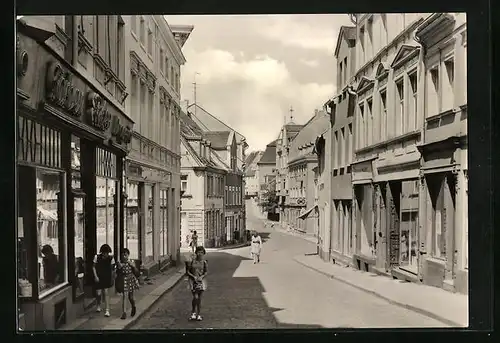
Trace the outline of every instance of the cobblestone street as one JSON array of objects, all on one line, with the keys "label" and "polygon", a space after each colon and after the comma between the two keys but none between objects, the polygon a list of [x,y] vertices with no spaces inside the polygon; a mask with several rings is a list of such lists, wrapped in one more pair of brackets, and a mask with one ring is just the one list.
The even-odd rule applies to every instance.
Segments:
[{"label": "cobblestone street", "polygon": [[264,231],[262,221],[249,209],[247,218],[249,227],[259,230],[264,241],[261,263],[254,265],[249,257],[249,248],[245,247],[225,252],[209,252],[206,256],[209,266],[208,288],[203,297],[202,308],[203,322],[188,322],[191,304],[191,295],[187,287],[187,282],[182,282],[166,295],[140,319],[132,329],[177,329],[200,328],[234,329],[253,328],[326,328],[347,327],[351,328],[424,327],[442,327],[447,326],[438,321],[395,305],[314,271],[294,261],[293,256],[315,252],[315,243],[276,231]]}]

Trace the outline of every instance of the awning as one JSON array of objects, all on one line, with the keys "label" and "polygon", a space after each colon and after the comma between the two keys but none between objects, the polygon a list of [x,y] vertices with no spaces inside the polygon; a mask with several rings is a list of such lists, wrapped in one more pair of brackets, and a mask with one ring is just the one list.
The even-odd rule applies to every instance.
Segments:
[{"label": "awning", "polygon": [[301,219],[306,219],[312,211],[316,209],[319,206],[315,205],[313,206],[298,217]]}]

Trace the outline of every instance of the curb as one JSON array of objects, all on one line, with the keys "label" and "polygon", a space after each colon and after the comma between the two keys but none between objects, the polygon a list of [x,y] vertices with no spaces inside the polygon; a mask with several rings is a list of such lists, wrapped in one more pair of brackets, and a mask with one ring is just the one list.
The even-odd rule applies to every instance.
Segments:
[{"label": "curb", "polygon": [[354,283],[347,281],[343,279],[319,270],[299,260],[295,257],[292,258],[295,262],[304,266],[319,273],[355,288],[375,296],[388,302],[392,304],[415,312],[436,320],[453,327],[459,327],[463,329],[464,325],[453,321],[418,307],[396,301],[380,294],[375,291],[370,290],[360,286]]},{"label": "curb", "polygon": [[[147,312],[161,299],[180,282],[183,278],[185,274],[179,272],[184,270],[184,267],[179,267],[176,272],[172,275],[172,278],[177,278],[168,288],[163,291],[161,295],[156,298],[151,304],[147,305],[145,309],[140,313],[136,313],[138,314],[133,319],[122,328],[117,330],[127,330],[129,329],[136,324],[139,320],[143,318],[146,313]],[[101,330],[104,331],[106,330]]]}]

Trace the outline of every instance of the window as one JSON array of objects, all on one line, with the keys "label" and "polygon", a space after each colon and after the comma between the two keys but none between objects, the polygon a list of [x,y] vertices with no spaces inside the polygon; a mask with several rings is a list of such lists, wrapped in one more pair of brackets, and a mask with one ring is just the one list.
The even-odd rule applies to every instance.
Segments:
[{"label": "window", "polygon": [[366,118],[367,122],[366,127],[366,145],[368,146],[372,145],[374,141],[375,131],[375,127],[373,117],[373,113],[372,109],[373,99],[371,98],[367,100],[367,108]]},{"label": "window", "polygon": [[373,17],[370,17],[367,22],[367,39],[368,59],[371,59],[373,56]]},{"label": "window", "polygon": [[116,66],[117,74],[120,80],[124,82],[125,80],[125,51],[124,38],[125,40],[124,31],[124,26],[125,24],[121,16],[118,16],[117,33],[116,59]]},{"label": "window", "polygon": [[[343,69],[344,74],[343,79],[344,79],[344,83],[347,83],[348,81],[348,70],[347,57],[345,57],[344,60],[344,71]],[[344,94],[344,98],[345,100],[345,96]]]},{"label": "window", "polygon": [[341,163],[341,167],[345,167],[346,163],[346,145],[345,128],[341,128],[341,132],[340,139],[341,143],[339,145],[340,151],[341,149],[340,155]]},{"label": "window", "polygon": [[381,140],[385,140],[388,136],[387,124],[387,96],[386,89],[380,91],[380,116],[381,114],[380,123],[380,132]]},{"label": "window", "polygon": [[347,160],[348,160],[347,164],[349,165],[352,163],[353,155],[353,150],[352,152],[353,145],[353,141],[352,124],[349,124],[348,127],[348,135]]},{"label": "window", "polygon": [[[339,167],[339,158],[338,149],[333,149],[335,150],[333,158],[333,169],[335,169]],[[339,143],[338,132],[337,130],[334,134],[334,147],[338,147]]]},{"label": "window", "polygon": [[341,88],[343,84],[344,80],[343,82],[343,62],[341,61],[339,65],[339,74],[338,72],[339,80],[339,84],[338,88]]},{"label": "window", "polygon": [[416,130],[418,127],[418,106],[417,79],[417,73],[415,72],[409,75],[409,81],[411,89],[412,95],[409,114],[409,119],[408,123],[410,128],[410,130]]},{"label": "window", "polygon": [[428,102],[427,100],[428,108],[427,115],[432,116],[440,113],[441,102],[440,99],[441,96],[440,91],[440,86],[439,67],[437,66],[429,70],[429,76],[430,80],[428,90]]},{"label": "window", "polygon": [[454,59],[449,59],[444,61],[444,70],[446,75],[443,79],[443,93],[441,94],[442,98],[442,102],[443,108],[440,110],[443,111],[454,108]]},{"label": "window", "polygon": [[360,102],[359,106],[359,110],[360,116],[359,115],[360,120],[358,126],[358,131],[359,135],[358,142],[358,149],[364,148],[366,143],[365,140],[365,121],[364,104]]},{"label": "window", "polygon": [[140,200],[139,187],[138,183],[132,182],[127,182],[126,188],[126,192],[127,198],[125,206],[125,221],[124,219],[125,227],[125,246],[129,249],[130,253],[130,259],[139,259],[139,238],[138,234],[139,222],[139,208]]},{"label": "window", "polygon": [[145,184],[145,188],[146,208],[144,210],[146,217],[145,240],[145,264],[149,262],[154,260],[153,247],[154,216],[153,214],[154,204],[154,190],[155,186],[151,184]]},{"label": "window", "polygon": [[396,81],[396,94],[397,98],[396,109],[396,135],[400,135],[404,133],[405,131],[405,121],[404,98],[404,79],[403,79]]},{"label": "window", "polygon": [[164,53],[163,49],[160,49],[160,71],[163,75],[164,74],[164,70],[165,60]]},{"label": "window", "polygon": [[160,220],[161,224],[160,229],[160,255],[164,257],[168,255],[168,189],[160,189]]},{"label": "window", "polygon": [[153,57],[153,33],[149,27],[148,29],[148,33],[147,50],[148,54],[152,57]]},{"label": "window", "polygon": [[381,14],[382,24],[382,42],[381,46],[386,46],[388,43],[388,38],[387,19],[387,14]]},{"label": "window", "polygon": [[229,203],[229,188],[226,184],[225,189],[225,195],[226,203]]},{"label": "window", "polygon": [[[157,140],[156,135],[156,125],[154,125],[153,121],[149,121],[147,124],[148,132],[148,136],[151,140],[155,141]],[[148,105],[149,117],[152,118],[154,113],[154,93],[150,92],[148,92]]]},{"label": "window", "polygon": [[146,86],[139,81],[140,95],[140,113],[138,129],[139,133],[147,137],[148,117],[146,106],[147,102],[146,97],[147,95]]},{"label": "window", "polygon": [[188,191],[188,175],[181,175],[181,191],[186,192]]},{"label": "window", "polygon": [[135,34],[137,34],[137,16],[133,15],[132,17],[131,15],[131,31]]},{"label": "window", "polygon": [[71,167],[72,191],[74,195],[74,248],[75,278],[74,286],[75,292],[75,296],[78,297],[84,294],[85,256],[84,242],[85,240],[85,195],[81,189],[80,156],[80,141],[79,137],[72,135],[71,138]]},{"label": "window", "polygon": [[140,42],[144,47],[146,38],[145,36],[146,34],[145,20],[141,15],[140,20]]},{"label": "window", "polygon": [[[37,297],[41,298],[54,291],[56,287],[67,281],[66,260],[66,243],[65,196],[65,174],[58,171],[18,165],[19,192],[17,194],[18,209],[17,228],[18,260],[18,284],[20,297]],[[35,263],[37,270],[31,269]]]},{"label": "window", "polygon": [[96,176],[96,201],[97,223],[97,252],[103,244],[108,244],[114,251],[115,219],[115,192],[117,189],[118,181],[102,176]]},{"label": "window", "polygon": [[360,29],[359,35],[360,47],[361,48],[360,55],[360,66],[361,66],[365,63],[366,59],[365,50],[365,29],[363,25]]},{"label": "window", "polygon": [[138,93],[138,81],[136,76],[131,73],[131,92],[130,96],[131,108],[131,116],[133,120],[137,123],[138,122],[137,118],[139,118],[139,112],[138,103],[139,105],[138,98],[139,94]]},{"label": "window", "polygon": [[171,65],[170,72],[170,83],[172,87],[175,87],[174,77],[175,77],[174,71],[174,67],[172,66]]},{"label": "window", "polygon": [[165,67],[164,72],[166,81],[169,82],[169,61],[168,57],[165,57],[165,62],[164,69]]}]

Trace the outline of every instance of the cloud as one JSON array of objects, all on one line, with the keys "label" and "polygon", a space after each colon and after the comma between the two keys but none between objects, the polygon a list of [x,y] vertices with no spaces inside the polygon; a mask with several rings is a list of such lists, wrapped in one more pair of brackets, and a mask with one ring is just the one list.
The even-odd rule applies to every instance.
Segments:
[{"label": "cloud", "polygon": [[300,58],[300,62],[305,65],[309,67],[314,68],[319,66],[319,62],[317,60],[301,59]]},{"label": "cloud", "polygon": [[320,108],[326,99],[330,97],[335,90],[333,84],[321,84],[313,82],[305,83],[298,82],[292,75],[284,62],[263,54],[248,60],[240,60],[236,58],[239,53],[231,53],[227,51],[216,49],[207,49],[199,52],[194,49],[188,49],[184,52],[188,61],[182,71],[182,98],[193,100],[193,93],[191,85],[195,72],[201,73],[196,77],[199,84],[197,91],[197,102],[208,111],[245,136],[252,149],[264,149],[266,144],[275,139],[284,120],[285,116],[289,119],[289,109],[292,105],[294,109],[294,122],[305,123],[313,114],[315,108]]},{"label": "cloud", "polygon": [[269,39],[277,41],[286,46],[297,47],[307,49],[319,50],[323,52],[331,54],[334,50],[338,32],[331,27],[325,27],[325,25],[315,25],[314,22],[308,22],[300,19],[312,16],[295,16],[269,16],[270,20],[266,22],[266,25],[260,25],[256,27],[259,34]]}]

